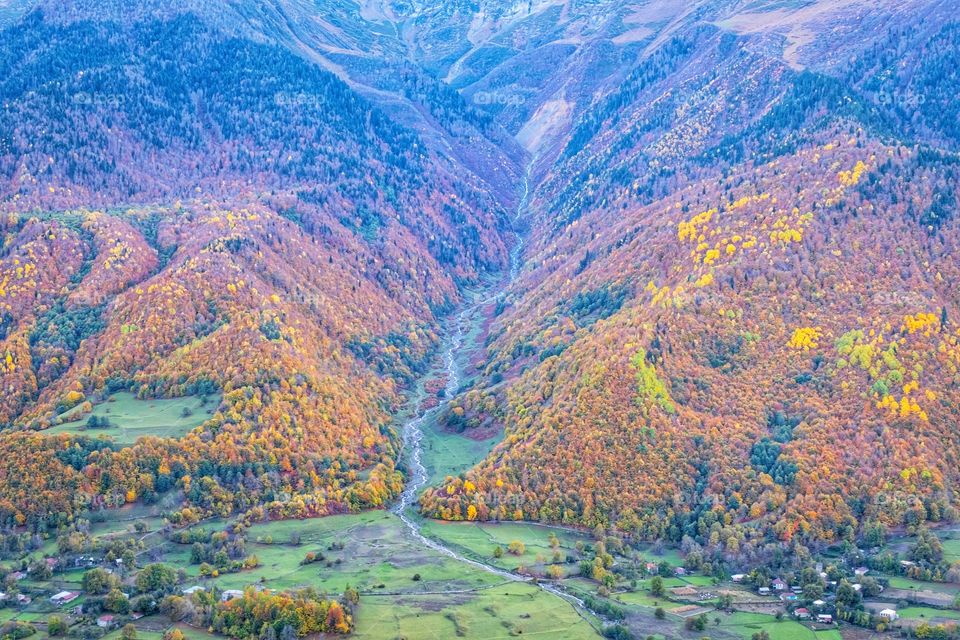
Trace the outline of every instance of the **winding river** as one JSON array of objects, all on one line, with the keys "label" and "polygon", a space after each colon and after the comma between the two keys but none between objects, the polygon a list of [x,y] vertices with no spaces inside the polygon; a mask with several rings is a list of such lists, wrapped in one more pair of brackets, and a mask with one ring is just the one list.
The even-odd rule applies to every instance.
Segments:
[{"label": "winding river", "polygon": [[[481,307],[503,298],[518,276],[522,263],[524,239],[521,233],[515,230],[516,240],[510,255],[508,277],[488,295],[466,305],[455,318],[444,348],[443,356],[447,377],[444,397],[437,405],[423,410],[416,409],[417,414],[404,425],[402,431],[403,453],[408,471],[406,487],[392,510],[404,524],[415,539],[424,546],[449,557],[512,582],[535,582],[532,578],[509,572],[481,561],[466,557],[443,542],[423,535],[418,516],[414,513],[419,494],[428,481],[428,475],[423,460],[423,426],[431,418],[442,411],[456,395],[460,385],[461,378],[456,358],[463,346],[465,338],[464,329],[467,319]],[[531,163],[526,169],[522,184],[522,193],[513,221],[516,230],[526,212],[529,199]],[[541,589],[564,599],[580,609],[587,609],[583,601],[551,582],[535,581]]]}]

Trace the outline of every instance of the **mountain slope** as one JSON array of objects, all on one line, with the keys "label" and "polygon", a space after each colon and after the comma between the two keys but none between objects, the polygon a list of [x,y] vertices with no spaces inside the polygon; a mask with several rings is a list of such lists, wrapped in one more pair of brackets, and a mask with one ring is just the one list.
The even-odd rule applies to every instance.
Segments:
[{"label": "mountain slope", "polygon": [[[929,94],[939,108],[886,100],[884,95],[914,95],[930,84],[908,71],[933,53],[939,69],[956,53],[944,3],[926,1],[909,10],[877,2],[865,10],[845,3],[807,3],[806,14],[786,20],[777,8],[762,7],[751,20],[770,19],[769,29],[746,30],[737,3],[711,3],[664,30],[622,82],[597,96],[569,130],[534,197],[526,269],[489,331],[487,358],[478,364],[479,379],[461,394],[446,417],[447,428],[484,438],[501,427],[505,438],[480,465],[426,494],[421,503],[429,515],[447,519],[524,519],[616,528],[647,539],[696,539],[718,557],[761,554],[770,543],[813,543],[848,538],[875,521],[897,526],[955,516],[958,308],[954,249],[958,240],[955,147],[944,91],[954,81],[947,71]],[[792,49],[778,28],[792,23],[811,27],[802,46]],[[836,65],[840,55],[858,56],[854,67]],[[833,53],[817,59],[821,46]]]},{"label": "mountain slope", "polygon": [[[492,191],[486,179],[361,95],[304,56],[250,30],[241,38],[222,32],[226,11],[182,12],[186,5],[156,13],[146,6],[123,21],[78,2],[48,14],[34,11],[4,33],[0,162],[8,179],[0,188],[4,241],[0,264],[4,398],[0,405],[4,457],[0,510],[1,522],[53,526],[86,509],[149,500],[175,486],[185,498],[184,519],[267,507],[278,515],[321,514],[384,503],[400,486],[391,418],[402,402],[402,388],[423,370],[436,345],[438,320],[458,299],[458,287],[504,267],[503,208],[515,195]],[[222,403],[200,427],[180,440],[148,439],[126,449],[84,436],[38,437],[29,433],[84,416],[121,389],[148,398],[223,393]],[[496,154],[481,166],[507,175],[516,170],[508,156]]]}]

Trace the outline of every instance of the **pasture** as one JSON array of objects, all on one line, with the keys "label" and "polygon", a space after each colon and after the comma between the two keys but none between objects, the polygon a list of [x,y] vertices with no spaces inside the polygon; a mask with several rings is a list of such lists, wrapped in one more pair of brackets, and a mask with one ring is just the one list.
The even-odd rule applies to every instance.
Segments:
[{"label": "pasture", "polygon": [[[80,415],[76,408],[61,415],[64,423],[44,431],[50,435],[65,433],[92,437],[107,436],[119,446],[131,446],[139,437],[148,436],[163,438],[180,438],[207,420],[220,404],[221,396],[200,397],[196,396],[168,399],[139,399],[129,392],[121,392],[94,406],[91,414]],[[108,427],[88,428],[90,417],[107,421]]]}]

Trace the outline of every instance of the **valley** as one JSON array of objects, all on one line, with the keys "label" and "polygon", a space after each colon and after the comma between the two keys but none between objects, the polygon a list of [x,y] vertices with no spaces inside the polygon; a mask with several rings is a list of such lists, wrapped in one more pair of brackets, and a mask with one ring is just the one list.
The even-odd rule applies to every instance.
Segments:
[{"label": "valley", "polygon": [[802,640],[960,637],[960,261],[960,66],[960,29],[951,0],[636,0],[445,0],[433,3],[372,0],[0,0],[0,638],[93,638],[552,638]]}]

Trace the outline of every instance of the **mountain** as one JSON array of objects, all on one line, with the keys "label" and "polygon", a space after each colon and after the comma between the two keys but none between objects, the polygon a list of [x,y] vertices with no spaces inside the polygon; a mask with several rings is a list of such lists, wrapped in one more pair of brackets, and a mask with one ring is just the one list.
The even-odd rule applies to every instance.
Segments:
[{"label": "mountain", "polygon": [[[516,195],[489,186],[517,169],[509,156],[492,154],[468,168],[446,149],[454,144],[437,133],[426,144],[422,133],[376,105],[317,63],[258,31],[230,29],[241,17],[206,5],[143,5],[123,16],[131,4],[56,3],[31,12],[3,33],[0,159],[4,246],[0,261],[2,386],[0,446],[6,456],[0,500],[1,522],[55,525],[83,509],[148,499],[177,484],[195,511],[241,512],[291,492],[304,497],[295,510],[319,514],[382,503],[399,487],[392,416],[402,402],[401,389],[423,371],[438,341],[439,319],[457,302],[459,288],[505,267],[505,211]],[[222,403],[204,425],[181,440],[150,440],[118,451],[91,437],[37,437],[34,433],[87,413],[122,389],[150,399],[223,391]],[[456,118],[478,123],[470,135],[496,127],[466,110]]]},{"label": "mountain", "polygon": [[[722,560],[855,538],[878,523],[892,527],[954,518],[957,504],[958,309],[957,280],[958,27],[948,0],[805,0],[381,2],[77,1],[3,4],[0,55],[0,202],[5,240],[0,259],[3,454],[17,464],[0,465],[0,522],[52,528],[89,508],[158,499],[176,487],[178,524],[208,515],[303,516],[383,506],[399,493],[405,479],[395,419],[438,352],[444,320],[469,291],[507,274],[510,248],[522,248],[523,265],[483,326],[483,350],[452,400],[430,379],[448,436],[501,439],[478,464],[425,491],[423,513],[440,519],[523,520],[615,529],[636,539],[698,542]],[[148,438],[124,447],[65,429],[124,391],[152,401],[198,395],[222,397],[211,417],[179,438]],[[518,212],[523,243],[515,245],[512,213]]]},{"label": "mountain", "polygon": [[542,178],[531,206],[526,266],[486,336],[486,354],[477,364],[478,379],[452,402],[444,420],[448,430],[482,438],[501,428],[505,437],[480,465],[428,492],[420,503],[429,515],[443,519],[524,520],[614,528],[648,540],[695,540],[719,558],[762,557],[772,543],[820,544],[854,537],[878,523],[894,526],[955,518],[958,306],[955,252],[957,233],[955,100],[947,97],[955,84],[956,28],[939,3],[703,3],[646,30],[638,62],[575,109],[557,142],[539,148]]}]

